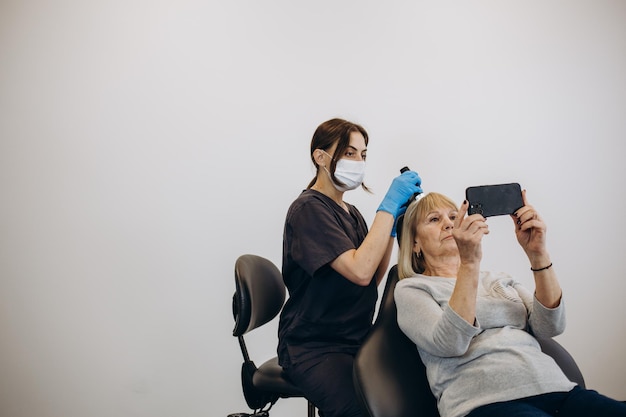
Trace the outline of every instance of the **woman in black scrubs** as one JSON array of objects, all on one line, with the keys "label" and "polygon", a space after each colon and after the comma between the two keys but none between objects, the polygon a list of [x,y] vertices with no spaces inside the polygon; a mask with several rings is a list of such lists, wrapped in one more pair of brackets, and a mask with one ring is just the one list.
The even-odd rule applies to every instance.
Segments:
[{"label": "woman in black scrubs", "polygon": [[289,378],[319,410],[322,417],[357,416],[361,415],[355,396],[352,379],[352,366],[354,357],[371,326],[377,298],[377,287],[387,270],[393,245],[396,219],[406,208],[406,203],[414,194],[422,191],[420,187],[421,180],[416,172],[407,171],[394,179],[378,209],[369,232],[363,217],[356,207],[343,201],[344,192],[363,185],[368,138],[367,132],[359,125],[340,119],[331,119],[321,124],[314,133],[311,144],[311,159],[317,171],[315,177],[289,208],[284,229],[282,274],[290,295],[280,316],[278,355],[280,363]]}]

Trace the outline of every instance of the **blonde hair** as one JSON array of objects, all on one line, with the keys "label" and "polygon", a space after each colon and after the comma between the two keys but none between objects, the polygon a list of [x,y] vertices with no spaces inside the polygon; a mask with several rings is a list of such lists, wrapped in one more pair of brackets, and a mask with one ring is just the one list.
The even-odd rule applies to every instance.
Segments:
[{"label": "blonde hair", "polygon": [[424,272],[425,266],[424,256],[418,256],[413,250],[416,238],[418,226],[426,217],[429,213],[435,209],[443,207],[448,207],[458,211],[456,203],[448,197],[439,193],[431,192],[410,204],[405,213],[400,232],[398,258],[398,271],[399,279],[410,277]]}]

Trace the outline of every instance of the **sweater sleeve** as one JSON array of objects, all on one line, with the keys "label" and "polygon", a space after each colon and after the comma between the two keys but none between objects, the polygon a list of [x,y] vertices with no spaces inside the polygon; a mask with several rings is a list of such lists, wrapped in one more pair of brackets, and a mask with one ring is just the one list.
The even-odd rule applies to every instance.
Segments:
[{"label": "sweater sleeve", "polygon": [[432,355],[440,357],[450,357],[461,356],[466,352],[473,337],[480,332],[480,327],[477,321],[473,327],[461,317],[446,303],[441,306],[426,288],[420,288],[412,277],[401,280],[397,285],[394,294],[397,310],[397,316],[399,327],[416,345],[420,349]]},{"label": "sweater sleeve", "polygon": [[528,311],[528,326],[532,334],[538,337],[554,337],[563,333],[566,326],[566,320],[565,307],[563,299],[560,300],[559,305],[553,308],[549,308],[542,305],[533,293],[517,282],[515,288],[522,299]]}]

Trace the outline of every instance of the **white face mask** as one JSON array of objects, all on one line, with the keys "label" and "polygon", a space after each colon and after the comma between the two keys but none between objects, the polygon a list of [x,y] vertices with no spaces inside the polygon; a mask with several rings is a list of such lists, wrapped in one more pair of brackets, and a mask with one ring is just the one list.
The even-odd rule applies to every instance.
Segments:
[{"label": "white face mask", "polygon": [[[342,192],[355,189],[361,185],[363,181],[365,173],[365,161],[356,161],[344,159],[338,159],[335,170],[335,177],[345,185],[340,185],[331,180],[336,189]],[[330,178],[330,172],[324,167],[329,176]]]}]

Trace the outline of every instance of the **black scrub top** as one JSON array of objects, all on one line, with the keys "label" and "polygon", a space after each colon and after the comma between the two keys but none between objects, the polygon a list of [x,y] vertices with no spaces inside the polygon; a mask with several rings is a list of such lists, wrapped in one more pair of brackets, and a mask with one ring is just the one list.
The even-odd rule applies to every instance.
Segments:
[{"label": "black scrub top", "polygon": [[349,214],[325,194],[310,189],[304,191],[291,205],[287,213],[284,231],[282,274],[290,295],[280,315],[278,355],[280,365],[287,369],[291,364],[318,358],[326,353],[341,352],[355,354],[371,327],[377,298],[377,285],[373,275],[369,286],[356,285],[331,268],[328,264],[347,250],[359,248],[368,231],[364,218],[354,206],[347,204]]}]

